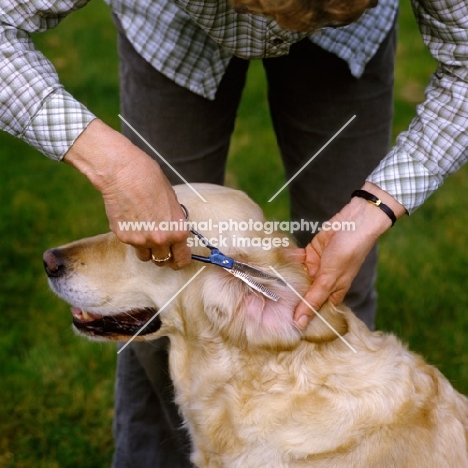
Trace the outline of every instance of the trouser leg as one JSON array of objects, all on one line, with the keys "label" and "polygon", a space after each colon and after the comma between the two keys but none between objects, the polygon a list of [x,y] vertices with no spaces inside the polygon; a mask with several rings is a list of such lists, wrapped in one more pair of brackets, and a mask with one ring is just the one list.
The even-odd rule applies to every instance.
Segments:
[{"label": "trouser leg", "polygon": [[171,381],[168,377],[167,354],[167,343],[164,338],[150,344],[136,343],[125,348],[119,355],[116,380],[116,410],[114,420],[115,448],[113,463],[113,468],[147,468],[160,467],[183,468],[191,466],[188,460],[190,449],[187,435],[181,428],[181,421],[173,400],[173,390]]},{"label": "trouser leg", "polygon": [[[144,142],[127,126],[123,125],[123,133],[136,145],[155,158],[173,184],[183,183],[178,174],[190,182],[206,182],[222,184],[224,180],[225,164],[236,114],[249,62],[238,59],[233,59],[220,86],[215,101],[209,101],[179,86],[158,72],[136,53],[120,30],[119,40],[121,94],[121,114],[175,169],[175,173],[160,160]],[[116,445],[113,468],[183,468],[191,466],[188,457],[189,441],[187,435],[181,428],[181,419],[173,400],[173,392],[168,369],[167,342],[162,340],[157,343],[131,343],[118,357],[116,389],[116,409],[114,429]]]},{"label": "trouser leg", "polygon": [[[291,215],[293,220],[311,220],[323,222],[329,219],[349,201],[352,191],[360,187],[388,150],[390,137],[393,112],[393,73],[396,33],[393,29],[372,60],[367,66],[364,74],[359,80],[353,77],[344,61],[318,47],[306,39],[293,46],[289,55],[284,57],[264,60],[264,66],[268,77],[270,109],[288,180],[355,114],[355,119],[289,186],[291,202]],[[375,280],[376,276],[377,252],[376,246],[370,253],[351,287],[345,301],[369,327],[373,327],[376,304]],[[299,232],[296,237],[299,244],[305,246],[311,239],[311,232]]]}]

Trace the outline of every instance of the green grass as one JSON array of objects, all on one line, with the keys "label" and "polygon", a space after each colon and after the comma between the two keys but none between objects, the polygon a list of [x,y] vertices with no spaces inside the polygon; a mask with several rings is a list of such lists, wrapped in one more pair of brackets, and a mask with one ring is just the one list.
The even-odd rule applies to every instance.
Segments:
[{"label": "green grass", "polygon": [[[50,161],[14,138],[0,134],[0,218],[0,379],[0,421],[0,468],[101,468],[109,465],[112,452],[111,428],[113,405],[113,384],[116,355],[114,346],[87,342],[74,336],[70,328],[69,308],[49,291],[42,267],[41,253],[48,248],[107,230],[107,222],[100,196],[82,176],[67,166]],[[379,279],[379,328],[395,332],[415,350],[437,365],[459,390],[468,393],[468,290],[466,276],[468,269],[467,228],[465,209],[468,184],[467,167],[455,175],[410,218],[402,220],[382,239]],[[55,64],[67,89],[108,123],[118,129],[118,85],[114,30],[106,5],[96,0],[83,10],[73,15],[55,30],[34,38],[37,44]],[[267,109],[263,72],[260,62],[252,65],[240,111],[228,167],[228,184],[243,189],[262,205],[270,218],[286,219],[288,215],[286,192],[269,204],[270,190],[262,190],[264,176],[268,173],[269,187],[282,185],[284,177]],[[414,113],[414,106],[423,99],[424,86],[435,65],[424,48],[410,11],[404,2],[402,8],[395,94],[395,132],[405,129]]]}]

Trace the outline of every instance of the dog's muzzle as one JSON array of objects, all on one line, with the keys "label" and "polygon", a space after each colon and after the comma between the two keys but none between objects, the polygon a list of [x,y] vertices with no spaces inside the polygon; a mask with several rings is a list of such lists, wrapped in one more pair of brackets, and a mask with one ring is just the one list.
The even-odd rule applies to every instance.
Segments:
[{"label": "dog's muzzle", "polygon": [[62,276],[65,272],[65,264],[59,249],[52,249],[46,251],[43,255],[43,262],[46,273],[49,278],[54,278]]},{"label": "dog's muzzle", "polygon": [[[104,315],[88,312],[72,305],[73,324],[76,331],[81,334],[90,337],[102,338],[125,341],[137,334],[142,337],[157,332],[161,327],[161,320],[157,314],[157,310],[153,308],[149,308],[129,310],[115,314]],[[51,287],[59,296],[66,300],[57,285],[61,281],[67,281],[68,270],[67,259],[60,249],[52,249],[45,252],[43,256],[44,267]],[[71,277],[68,281],[73,281]]]}]

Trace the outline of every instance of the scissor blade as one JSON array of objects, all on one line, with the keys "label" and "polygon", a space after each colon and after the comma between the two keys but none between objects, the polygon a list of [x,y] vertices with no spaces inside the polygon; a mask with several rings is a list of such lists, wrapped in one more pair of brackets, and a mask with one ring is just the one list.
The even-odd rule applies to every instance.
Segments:
[{"label": "scissor blade", "polygon": [[243,281],[251,287],[261,293],[268,298],[276,302],[281,298],[279,296],[264,285],[254,280],[247,272],[242,269],[238,268],[239,267],[235,264],[231,269],[224,269]]},{"label": "scissor blade", "polygon": [[284,285],[286,285],[283,279],[277,276],[257,268],[253,267],[250,265],[240,262],[234,260],[233,267],[237,267],[238,271],[242,271],[246,274],[250,275],[251,277],[255,277],[267,279],[276,281]]}]

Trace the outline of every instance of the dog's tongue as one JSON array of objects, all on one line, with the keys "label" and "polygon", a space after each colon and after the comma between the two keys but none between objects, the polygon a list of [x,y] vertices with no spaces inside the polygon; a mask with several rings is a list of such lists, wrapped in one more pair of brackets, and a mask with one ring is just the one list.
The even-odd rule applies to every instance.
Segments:
[{"label": "dog's tongue", "polygon": [[93,316],[92,314],[91,314],[79,308],[73,306],[71,309],[74,319],[75,319],[81,322],[86,322],[95,320],[100,317]]}]

